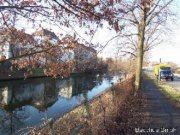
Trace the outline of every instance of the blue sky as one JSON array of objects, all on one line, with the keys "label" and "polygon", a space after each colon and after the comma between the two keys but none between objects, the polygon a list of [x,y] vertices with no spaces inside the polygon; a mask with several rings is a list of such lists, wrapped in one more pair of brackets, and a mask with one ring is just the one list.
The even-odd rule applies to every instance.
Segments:
[{"label": "blue sky", "polygon": [[[168,26],[170,30],[163,34],[161,35],[165,35],[164,39],[162,43],[156,46],[152,49],[149,52],[149,59],[150,61],[154,61],[159,62],[159,61],[161,57],[162,62],[173,62],[180,65],[180,9],[180,0],[175,0],[172,7],[173,7],[173,11],[177,16],[176,20],[175,21],[169,20],[169,26]],[[114,55],[115,50],[115,46],[114,48],[116,42],[112,42],[112,43],[111,47],[110,45],[104,50],[104,54],[101,55],[104,57],[116,57],[116,55]],[[107,34],[106,36],[104,32],[104,37],[107,37]]]},{"label": "blue sky", "polygon": [[179,0],[175,0],[174,5],[174,9],[177,15],[177,20],[174,22],[170,22],[171,27],[170,25],[171,30],[168,34],[167,32],[166,40],[159,45],[153,48],[150,52],[150,60],[153,61],[159,61],[160,57],[162,60],[162,62],[174,62],[180,65],[180,9],[179,11],[180,6],[180,2]]},{"label": "blue sky", "polygon": [[[165,39],[160,45],[156,46],[151,50],[150,51],[150,55],[149,60],[152,61],[159,61],[160,57],[162,60],[162,62],[174,62],[180,65],[180,9],[179,11],[180,5],[180,0],[175,0],[175,2],[173,4],[173,9],[176,13],[177,15],[177,19],[175,22],[171,22],[171,19],[169,23],[169,24],[171,31],[170,31],[167,33],[164,34],[166,35]],[[116,35],[116,33],[107,29],[99,29],[94,36],[93,40],[92,41],[93,43],[97,43],[98,42],[102,44],[104,43]],[[117,41],[115,40],[109,44],[103,51],[99,56],[104,57],[116,57],[116,53],[115,55],[116,49],[116,45]],[[76,31],[83,37],[88,41],[90,41],[90,38],[81,31],[83,30],[77,27],[75,27]],[[56,26],[44,24],[45,25],[42,24],[43,28],[44,26],[45,28],[50,26],[55,33],[58,34],[58,31],[61,31]],[[30,33],[34,31],[36,31],[29,25],[27,25],[27,31]],[[74,33],[73,30],[67,30],[68,32],[68,34],[70,34]]]}]

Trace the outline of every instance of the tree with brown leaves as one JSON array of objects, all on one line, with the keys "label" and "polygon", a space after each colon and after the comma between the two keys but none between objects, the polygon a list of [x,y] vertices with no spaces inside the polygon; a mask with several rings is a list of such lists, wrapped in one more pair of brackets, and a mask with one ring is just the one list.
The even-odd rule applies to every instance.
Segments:
[{"label": "tree with brown leaves", "polygon": [[[13,1],[9,0],[2,0],[0,3],[0,18],[3,20],[0,25],[8,27],[13,26],[22,18],[32,22],[33,24],[37,23],[41,24],[42,21],[55,22],[66,27],[70,27],[72,22],[79,23],[81,27],[85,27],[89,29],[91,35],[94,35],[92,24],[102,26],[104,21],[107,21],[113,30],[114,29],[122,37],[126,36],[128,38],[126,46],[130,44],[129,50],[130,49],[135,49],[135,54],[137,57],[137,63],[136,80],[135,82],[137,89],[140,89],[142,69],[144,50],[149,50],[156,40],[158,35],[157,31],[165,25],[170,14],[169,7],[173,0],[135,0],[131,1],[127,0],[73,0],[74,1],[66,0],[61,1],[57,0],[49,1],[51,0],[42,0],[38,1],[32,0],[17,0]],[[47,51],[51,56],[54,51],[54,47],[50,46],[48,41],[45,41],[42,51]],[[125,52],[131,52],[128,50],[125,50]]]}]

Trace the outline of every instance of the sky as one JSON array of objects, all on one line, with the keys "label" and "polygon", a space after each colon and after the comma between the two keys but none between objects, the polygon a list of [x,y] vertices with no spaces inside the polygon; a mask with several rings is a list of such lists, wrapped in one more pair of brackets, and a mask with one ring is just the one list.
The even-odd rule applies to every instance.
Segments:
[{"label": "sky", "polygon": [[[162,43],[156,46],[150,50],[149,55],[149,61],[152,62],[159,62],[161,58],[161,62],[167,63],[168,62],[173,62],[179,65],[180,67],[180,9],[179,11],[180,5],[180,0],[175,0],[174,5],[175,6],[173,6],[177,16],[177,19],[174,21],[169,20],[170,27],[169,25],[169,27],[170,29],[168,33],[165,33],[165,38],[162,42]],[[109,45],[103,52],[105,53],[100,56],[104,57],[116,57],[116,53],[114,56],[115,48],[115,46],[114,46],[116,42],[112,43],[112,45]],[[109,51],[110,50],[112,51]],[[111,52],[113,53],[110,53]]]},{"label": "sky", "polygon": [[161,61],[164,62],[173,62],[179,65],[180,65],[180,32],[180,28],[178,28],[179,30],[179,32],[176,32],[176,36],[175,34],[173,41],[174,39],[174,42],[164,42],[161,44],[153,48],[150,52],[150,59],[148,60],[153,61],[159,61],[161,57]]},{"label": "sky", "polygon": [[[162,43],[157,46],[154,47],[149,53],[149,60],[158,62],[160,59],[161,57],[162,62],[173,62],[180,65],[180,10],[178,10],[180,7],[180,0],[175,0],[175,4],[174,9],[177,13],[177,18],[178,18],[175,22],[172,23],[170,19],[170,25],[171,31],[170,31],[166,34],[166,38]],[[105,28],[103,29],[98,29],[94,36],[92,40],[92,43],[97,43],[104,44],[114,36],[116,35],[116,32]],[[100,53],[98,53],[98,56],[105,58],[112,57],[117,57],[116,54],[116,47],[117,41],[115,40],[111,42],[110,42],[104,50]],[[85,35],[79,27],[75,28],[78,33],[88,41],[90,41],[90,38]],[[57,34],[59,30],[55,26],[51,25],[52,30]],[[33,32],[36,30],[32,29],[29,25],[27,26],[28,32],[29,33]],[[68,34],[72,34],[74,32],[71,30],[67,30],[68,32]],[[46,28],[47,24],[41,25]],[[107,26],[105,23],[105,27]]]},{"label": "sky", "polygon": [[158,61],[159,63],[160,57],[162,62],[173,62],[179,65],[180,67],[180,9],[179,11],[180,5],[180,1],[178,0],[176,0],[175,4],[176,4],[174,9],[175,9],[177,16],[177,20],[175,22],[171,22],[170,24],[171,30],[168,34],[167,32],[166,40],[165,40],[159,45],[154,47],[150,52],[150,61]]},{"label": "sky", "polygon": [[[174,24],[171,30],[167,35],[162,43],[156,46],[150,50],[149,55],[149,61],[154,62],[159,62],[159,61],[161,57],[161,61],[165,63],[168,62],[173,62],[179,65],[180,65],[180,18],[175,25]],[[116,52],[116,41],[112,41],[102,52],[99,56],[105,58],[111,57],[115,58],[117,57]],[[95,36],[94,41],[98,40],[99,39],[106,39],[106,41],[107,41],[117,33],[110,31],[104,29],[96,33]]]}]

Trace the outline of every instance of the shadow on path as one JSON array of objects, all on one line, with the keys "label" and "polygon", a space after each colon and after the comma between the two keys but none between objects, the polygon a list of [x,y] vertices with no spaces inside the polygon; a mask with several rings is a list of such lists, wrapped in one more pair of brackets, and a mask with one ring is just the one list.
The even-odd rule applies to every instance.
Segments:
[{"label": "shadow on path", "polygon": [[144,77],[143,84],[143,88],[144,88],[142,92],[147,98],[147,104],[145,110],[146,111],[150,114],[150,120],[151,118],[150,125],[148,128],[154,130],[150,133],[145,133],[147,134],[156,135],[180,135],[180,108],[178,108],[170,102],[168,100],[160,91],[156,86],[154,82],[145,76]]}]

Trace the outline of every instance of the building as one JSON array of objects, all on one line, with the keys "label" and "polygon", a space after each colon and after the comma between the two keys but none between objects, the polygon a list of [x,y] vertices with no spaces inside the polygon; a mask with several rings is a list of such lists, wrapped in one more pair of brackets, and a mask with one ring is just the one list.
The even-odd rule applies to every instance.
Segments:
[{"label": "building", "polygon": [[[97,53],[95,49],[91,47],[86,46],[83,44],[77,42],[72,36],[68,35],[66,35],[62,40],[62,41],[67,44],[66,45],[66,46],[70,46],[69,53],[68,51],[67,55],[72,57],[71,58],[71,60],[73,55],[73,57],[75,64],[75,72],[83,71],[87,71],[95,68],[96,67],[97,57]],[[67,45],[68,44],[69,42],[69,45]],[[72,55],[71,54],[72,51]]]},{"label": "building", "polygon": [[23,31],[18,30],[14,28],[10,29],[1,29],[0,32],[0,59],[5,58],[3,59],[8,59],[14,57],[18,57],[16,56],[22,55],[28,52],[27,51],[27,50],[31,50],[34,46],[33,46],[35,43],[34,39],[32,35],[27,34]]},{"label": "building", "polygon": [[42,53],[37,55],[39,55],[37,60],[39,64],[44,64],[42,65],[49,64],[53,61],[57,61],[57,59],[58,58],[52,57],[56,55],[54,51],[52,54],[45,50],[49,50],[47,48],[51,47],[55,47],[58,46],[59,40],[59,39],[54,32],[52,32],[46,29],[41,28],[41,29],[36,31],[32,34],[34,38],[34,39],[36,42],[37,46],[36,50],[39,51],[44,50],[44,52],[40,52]]},{"label": "building", "polygon": [[77,44],[74,49],[75,55],[76,69],[79,71],[89,71],[95,68],[96,66],[97,58],[97,54],[96,50],[93,49],[93,48],[85,46],[86,45],[81,44]]},{"label": "building", "polygon": [[[43,65],[47,65],[53,63],[65,63],[71,61],[75,63],[74,70],[76,72],[80,72],[90,70],[94,68],[96,64],[97,54],[96,50],[89,46],[89,47],[77,42],[72,36],[68,35],[67,35],[63,38],[60,41],[58,37],[55,33],[45,29],[41,28],[41,29],[36,31],[31,35],[25,33],[25,32],[17,30],[14,28],[12,33],[7,30],[4,30],[0,31],[1,34],[0,39],[1,43],[0,48],[0,59],[7,59],[19,56],[26,55],[28,56],[24,56],[21,60],[21,65],[24,65],[25,62],[23,61],[29,62],[33,60],[34,61],[38,64]],[[31,53],[34,55],[27,55]],[[41,53],[35,53],[39,51]],[[26,66],[22,67],[23,68]]]},{"label": "building", "polygon": [[46,29],[41,28],[41,29],[36,31],[32,34],[37,43],[40,44],[48,40],[48,42],[49,42],[53,45],[57,45],[59,40],[59,39],[55,33],[50,31]]}]

